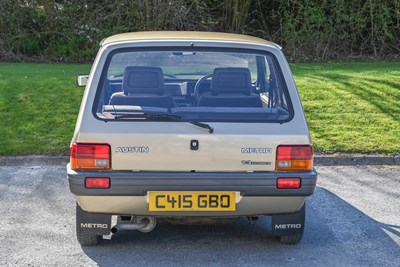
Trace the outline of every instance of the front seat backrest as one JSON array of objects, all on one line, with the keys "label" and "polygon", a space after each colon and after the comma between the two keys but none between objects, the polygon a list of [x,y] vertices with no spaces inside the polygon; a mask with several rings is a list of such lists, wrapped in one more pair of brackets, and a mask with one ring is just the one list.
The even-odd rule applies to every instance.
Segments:
[{"label": "front seat backrest", "polygon": [[164,86],[163,73],[160,67],[137,67],[131,66],[125,68],[122,84],[122,92],[114,93],[110,99],[110,105],[124,105],[147,106],[170,108],[174,107],[174,101],[171,95],[167,94],[164,94]]},{"label": "front seat backrest", "polygon": [[213,71],[211,86],[211,92],[207,92],[202,95],[199,100],[198,106],[223,107],[263,107],[260,98],[257,94],[252,93],[252,85],[250,72],[248,68],[217,68]]}]

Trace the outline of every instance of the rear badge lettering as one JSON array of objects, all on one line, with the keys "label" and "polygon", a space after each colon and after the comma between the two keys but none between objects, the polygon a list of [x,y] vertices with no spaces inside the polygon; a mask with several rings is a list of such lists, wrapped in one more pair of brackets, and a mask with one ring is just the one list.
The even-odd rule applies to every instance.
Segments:
[{"label": "rear badge lettering", "polygon": [[241,153],[254,154],[271,154],[272,152],[272,148],[241,148]]},{"label": "rear badge lettering", "polygon": [[117,147],[116,151],[114,152],[119,153],[149,153],[149,147]]},{"label": "rear badge lettering", "polygon": [[275,229],[298,229],[302,228],[302,225],[300,224],[280,224],[278,225],[279,224],[275,225]]},{"label": "rear badge lettering", "polygon": [[108,228],[108,225],[106,224],[89,223],[81,223],[81,228],[99,228],[104,229]]},{"label": "rear badge lettering", "polygon": [[241,161],[242,165],[271,165],[271,162],[262,162],[247,160],[243,160]]}]

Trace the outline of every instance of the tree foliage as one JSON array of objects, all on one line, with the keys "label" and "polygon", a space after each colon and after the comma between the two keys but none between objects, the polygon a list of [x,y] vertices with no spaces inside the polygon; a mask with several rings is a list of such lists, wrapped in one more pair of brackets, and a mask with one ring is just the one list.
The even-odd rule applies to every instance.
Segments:
[{"label": "tree foliage", "polygon": [[0,0],[0,57],[7,60],[84,62],[92,60],[98,48],[99,41],[108,36],[118,33],[132,31],[173,30],[220,31],[249,34],[273,41],[283,46],[290,59],[295,61],[364,58],[384,58],[395,57],[400,54],[400,0],[356,0],[352,1],[338,0],[173,0]]}]

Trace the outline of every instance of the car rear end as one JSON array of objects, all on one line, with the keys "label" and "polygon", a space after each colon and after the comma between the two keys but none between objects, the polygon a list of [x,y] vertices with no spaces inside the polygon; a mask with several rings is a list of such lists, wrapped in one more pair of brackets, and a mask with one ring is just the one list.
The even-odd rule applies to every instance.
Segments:
[{"label": "car rear end", "polygon": [[[149,36],[126,36],[114,37],[103,43],[89,78],[71,146],[71,160],[67,167],[70,188],[77,198],[77,225],[78,239],[82,245],[97,244],[100,236],[119,229],[148,231],[154,227],[156,218],[219,218],[271,216],[273,233],[286,243],[298,243],[304,230],[305,199],[315,191],[317,175],[313,167],[313,152],[306,122],[295,84],[288,65],[279,47],[258,39],[233,35],[196,35],[189,33],[186,38],[168,35],[148,40]],[[117,225],[111,225],[111,215],[119,216]]]}]

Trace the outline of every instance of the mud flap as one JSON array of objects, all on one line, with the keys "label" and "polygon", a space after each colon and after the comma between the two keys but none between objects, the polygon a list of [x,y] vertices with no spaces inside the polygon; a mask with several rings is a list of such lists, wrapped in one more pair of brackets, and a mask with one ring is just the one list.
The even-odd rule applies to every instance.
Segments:
[{"label": "mud flap", "polygon": [[285,236],[299,234],[303,232],[304,231],[305,223],[305,204],[306,206],[305,202],[303,206],[298,212],[294,213],[286,214],[273,215],[272,218],[272,231],[274,236]]},{"label": "mud flap", "polygon": [[82,210],[78,204],[76,204],[76,224],[77,230],[83,233],[87,233],[99,235],[109,235],[111,232],[111,218],[112,216],[107,214],[91,213]]}]

